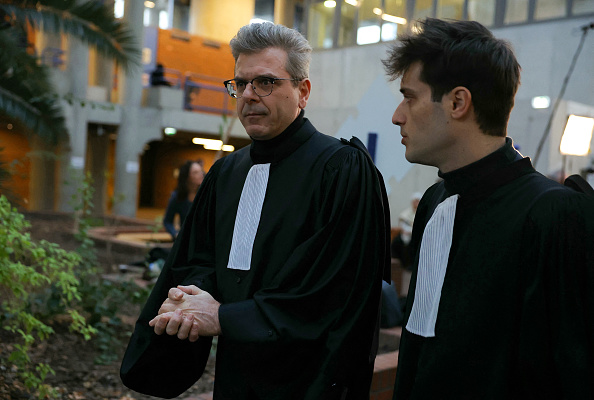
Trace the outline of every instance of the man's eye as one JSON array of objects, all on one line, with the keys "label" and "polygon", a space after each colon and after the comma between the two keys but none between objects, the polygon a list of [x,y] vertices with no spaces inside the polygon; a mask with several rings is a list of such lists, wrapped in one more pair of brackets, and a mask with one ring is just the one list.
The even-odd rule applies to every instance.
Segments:
[{"label": "man's eye", "polygon": [[262,87],[267,87],[272,85],[274,81],[270,78],[259,78],[258,80],[258,84]]},{"label": "man's eye", "polygon": [[243,81],[236,81],[235,83],[237,88],[240,89],[244,89],[246,85],[247,82]]}]

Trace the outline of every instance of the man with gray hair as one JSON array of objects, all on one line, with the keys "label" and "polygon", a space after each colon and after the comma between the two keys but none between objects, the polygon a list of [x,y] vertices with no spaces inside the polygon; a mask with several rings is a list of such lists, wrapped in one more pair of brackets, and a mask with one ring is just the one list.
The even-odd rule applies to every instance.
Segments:
[{"label": "man with gray hair", "polygon": [[300,33],[280,25],[265,23],[243,26],[230,42],[235,62],[235,78],[223,82],[230,96],[237,99],[237,114],[253,143],[215,163],[207,174],[161,274],[140,316],[122,364],[121,374],[124,384],[139,392],[162,397],[176,397],[188,388],[202,375],[213,337],[217,335],[214,399],[368,399],[376,351],[382,278],[389,280],[389,212],[382,179],[363,145],[356,138],[341,141],[318,132],[303,114],[312,87],[308,75],[312,48]]}]

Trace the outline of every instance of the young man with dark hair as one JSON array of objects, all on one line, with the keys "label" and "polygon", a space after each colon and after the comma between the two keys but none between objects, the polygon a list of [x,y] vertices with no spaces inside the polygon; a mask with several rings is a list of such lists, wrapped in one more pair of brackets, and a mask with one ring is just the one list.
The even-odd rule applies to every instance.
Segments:
[{"label": "young man with dark hair", "polygon": [[391,79],[401,78],[401,91],[404,98],[393,115],[392,122],[399,126],[407,161],[437,167],[442,181],[431,186],[424,194],[416,212],[411,243],[415,256],[399,356],[394,399],[594,399],[594,197],[565,187],[536,172],[530,161],[514,149],[511,139],[507,137],[507,125],[520,79],[520,67],[509,44],[496,38],[480,23],[469,21],[446,21],[428,18],[420,23],[419,30],[403,37],[390,49],[384,64]]}]

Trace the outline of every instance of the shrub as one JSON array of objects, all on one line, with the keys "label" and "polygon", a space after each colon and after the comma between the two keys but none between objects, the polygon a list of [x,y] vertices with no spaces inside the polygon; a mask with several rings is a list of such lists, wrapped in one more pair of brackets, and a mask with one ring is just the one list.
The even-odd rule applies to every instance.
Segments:
[{"label": "shrub", "polygon": [[0,305],[2,325],[6,329],[21,336],[22,343],[15,346],[8,360],[17,366],[21,378],[28,388],[37,392],[39,398],[57,395],[49,385],[43,383],[48,373],[55,373],[47,364],[33,364],[29,356],[29,351],[36,339],[44,340],[53,333],[53,329],[41,320],[33,311],[34,298],[41,293],[50,291],[62,308],[70,317],[70,329],[80,333],[88,340],[97,331],[89,325],[76,307],[76,303],[82,299],[78,290],[79,282],[75,274],[76,268],[80,265],[81,256],[75,252],[69,252],[62,249],[56,244],[43,240],[38,243],[33,242],[27,230],[31,225],[8,201],[5,196],[0,196],[0,297],[2,301]]}]

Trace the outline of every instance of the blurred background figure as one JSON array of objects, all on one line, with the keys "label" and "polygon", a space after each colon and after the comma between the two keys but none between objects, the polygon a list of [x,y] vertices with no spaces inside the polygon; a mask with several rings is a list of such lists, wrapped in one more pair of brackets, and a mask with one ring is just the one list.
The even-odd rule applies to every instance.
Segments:
[{"label": "blurred background figure", "polygon": [[[173,191],[168,203],[163,221],[163,225],[174,241],[179,230],[184,221],[197,192],[204,178],[203,161],[199,160],[194,161],[188,160],[179,169],[177,179],[178,181],[176,189]],[[177,225],[175,221],[176,214],[179,217]]]},{"label": "blurred background figure", "polygon": [[423,194],[417,192],[412,195],[410,206],[400,213],[398,220],[397,232],[391,244],[391,257],[400,260],[402,268],[409,269],[411,262],[411,256],[409,250],[409,245],[411,238],[412,230],[414,219],[419,202]]},{"label": "blurred background figure", "polygon": [[151,73],[150,78],[150,85],[153,86],[171,86],[171,83],[167,81],[167,80],[164,75],[164,67],[163,65],[159,63],[156,67]]}]

